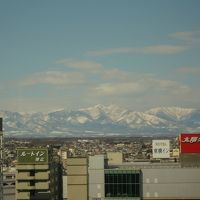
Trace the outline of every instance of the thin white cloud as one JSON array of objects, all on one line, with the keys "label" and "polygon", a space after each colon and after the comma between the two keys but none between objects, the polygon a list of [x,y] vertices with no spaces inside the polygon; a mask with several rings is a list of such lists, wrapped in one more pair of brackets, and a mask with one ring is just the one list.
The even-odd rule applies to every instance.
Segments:
[{"label": "thin white cloud", "polygon": [[151,46],[145,47],[139,51],[142,53],[157,54],[170,54],[179,53],[183,51],[187,50],[187,47],[183,46],[173,45],[160,45],[156,46]]},{"label": "thin white cloud", "polygon": [[142,91],[142,90],[141,86],[137,83],[133,82],[128,82],[124,83],[112,83],[102,84],[95,88],[96,93],[100,95],[117,95],[117,96],[130,94],[133,93],[137,93]]},{"label": "thin white cloud", "polygon": [[191,90],[189,86],[185,85],[175,81],[169,80],[165,80],[153,79],[155,80],[150,80],[148,84],[149,84],[155,88],[158,92],[162,92],[166,94],[176,95],[179,94],[188,94],[190,91]]},{"label": "thin white cloud", "polygon": [[101,75],[104,80],[116,80],[121,81],[125,80],[124,81],[128,79],[132,79],[133,78],[133,74],[131,72],[131,74],[126,71],[115,68],[111,69],[102,69],[101,71]]},{"label": "thin white cloud", "polygon": [[92,51],[88,52],[88,55],[95,56],[103,56],[122,53],[124,54],[131,53],[154,54],[173,54],[182,52],[188,49],[188,47],[179,45],[155,45],[153,46],[148,46],[140,48],[119,48],[107,49],[100,51]]},{"label": "thin white cloud", "polygon": [[55,63],[61,64],[65,64],[64,65],[69,68],[81,70],[86,71],[99,71],[102,67],[102,65],[96,62],[92,61],[85,60],[81,60],[65,59],[61,59],[63,60],[59,60]]},{"label": "thin white cloud", "polygon": [[[101,70],[97,70],[97,73],[94,74],[92,71],[88,70],[83,72],[74,70],[69,72],[61,71],[50,71],[34,74],[19,83],[23,86],[30,86],[38,84],[44,84],[56,86],[67,87],[75,86],[79,89],[84,87],[84,89],[91,93],[95,95],[104,95],[108,96],[113,95],[119,96],[126,95],[126,96],[143,94],[144,92],[149,93],[149,92],[164,93],[177,93],[177,91],[182,92],[186,92],[190,89],[186,86],[182,85],[175,81],[167,80],[161,80],[154,77],[153,75],[149,74],[142,75],[117,69],[107,69],[95,62],[97,66],[100,66]],[[93,62],[87,62],[91,64]],[[86,66],[84,69],[88,69]]]},{"label": "thin white cloud", "polygon": [[179,73],[186,74],[199,74],[200,72],[200,67],[185,67],[177,69],[178,74]]},{"label": "thin white cloud", "polygon": [[190,90],[190,88],[175,81],[167,80],[162,80],[154,78],[151,78],[148,76],[139,78],[132,81],[122,82],[104,83],[99,85],[95,88],[94,89],[94,94],[96,94],[100,96],[106,95],[111,96],[109,95],[121,96],[126,95],[127,97],[130,96],[143,95],[144,93],[148,94],[152,94],[152,93],[156,94],[160,93],[165,94],[177,94],[178,90],[179,94],[184,93],[188,93]]},{"label": "thin white cloud", "polygon": [[[193,101],[197,104],[191,95],[195,93],[193,88],[189,88],[189,87],[176,81],[160,79],[151,74],[138,74],[128,71],[115,68],[107,68],[95,62],[97,64],[96,73],[83,63],[76,60],[76,66],[62,71],[50,71],[37,73],[30,76],[21,81],[20,82],[20,86],[27,86],[25,87],[18,87],[22,92],[18,95],[25,100],[19,102],[19,105],[25,105],[26,97],[26,91],[33,88],[28,86],[34,86],[40,84],[46,84],[48,86],[48,91],[41,97],[44,103],[46,98],[54,98],[54,101],[46,101],[49,106],[45,104],[45,108],[40,108],[46,110],[59,107],[59,106],[64,107],[69,104],[69,107],[75,107],[78,105],[83,106],[87,104],[88,105],[99,103],[107,103],[105,104],[114,103],[130,106],[134,105],[137,108],[142,107],[142,104],[150,106],[156,106],[156,102],[165,105],[170,101],[170,105],[175,105],[183,99],[186,104]],[[35,105],[35,109],[44,106],[40,106],[39,96],[38,98],[37,105]],[[77,70],[78,68],[84,66],[81,70]],[[88,61],[89,65],[94,62]],[[6,106],[6,101],[4,103]]]},{"label": "thin white cloud", "polygon": [[168,35],[171,37],[181,40],[190,45],[200,44],[200,31],[189,31],[185,32],[176,32]]},{"label": "thin white cloud", "polygon": [[58,86],[68,86],[79,85],[85,83],[86,80],[83,74],[76,72],[72,72],[54,71],[46,71],[48,72],[43,72],[35,74],[27,78],[20,82],[20,85],[25,86],[29,86],[39,84],[46,84]]},{"label": "thin white cloud", "polygon": [[22,86],[30,86],[40,84],[44,84],[58,86],[81,86],[86,85],[88,86],[96,83],[94,82],[97,80],[101,82],[110,79],[116,79],[114,80],[122,79],[122,77],[126,78],[125,77],[127,73],[121,70],[115,69],[110,69],[108,70],[105,68],[99,63],[92,61],[75,60],[69,59],[63,59],[65,60],[60,60],[56,62],[62,65],[63,63],[66,67],[71,69],[72,70],[58,71],[60,70],[54,71],[49,71],[37,73],[25,78],[21,81],[18,82]]}]

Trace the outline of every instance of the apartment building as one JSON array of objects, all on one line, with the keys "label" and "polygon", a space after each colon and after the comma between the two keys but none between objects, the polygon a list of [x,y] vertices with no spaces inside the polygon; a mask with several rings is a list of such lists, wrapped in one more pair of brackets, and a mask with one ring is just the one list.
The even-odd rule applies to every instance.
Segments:
[{"label": "apartment building", "polygon": [[7,168],[9,169],[4,169],[3,172],[3,200],[15,200],[15,169]]},{"label": "apartment building", "polygon": [[17,168],[16,179],[16,200],[62,200],[62,175],[61,164],[55,159],[51,150],[47,148],[33,148],[29,149],[25,148],[20,148],[22,149],[17,149],[17,163],[16,170]]}]

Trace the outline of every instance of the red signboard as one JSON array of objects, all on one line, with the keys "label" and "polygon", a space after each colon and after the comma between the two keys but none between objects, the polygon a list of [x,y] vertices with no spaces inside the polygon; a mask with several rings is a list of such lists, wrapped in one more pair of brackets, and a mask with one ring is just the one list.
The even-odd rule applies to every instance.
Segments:
[{"label": "red signboard", "polygon": [[180,152],[183,153],[200,153],[200,133],[194,133],[196,134],[189,133],[191,134],[181,134],[179,135],[180,147]]}]

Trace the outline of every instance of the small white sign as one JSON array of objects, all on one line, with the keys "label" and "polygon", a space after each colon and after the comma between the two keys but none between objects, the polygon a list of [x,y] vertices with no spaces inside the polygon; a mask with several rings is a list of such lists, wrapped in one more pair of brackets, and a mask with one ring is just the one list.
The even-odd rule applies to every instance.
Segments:
[{"label": "small white sign", "polygon": [[153,158],[169,158],[170,156],[170,141],[168,140],[153,140],[152,142]]}]

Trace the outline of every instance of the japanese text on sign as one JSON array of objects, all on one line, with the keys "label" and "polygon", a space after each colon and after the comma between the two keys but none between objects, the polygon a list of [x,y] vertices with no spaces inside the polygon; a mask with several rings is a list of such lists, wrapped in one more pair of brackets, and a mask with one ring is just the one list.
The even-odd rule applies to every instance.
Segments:
[{"label": "japanese text on sign", "polygon": [[153,153],[153,158],[169,158],[170,154],[170,145],[169,140],[154,140],[152,141]]},{"label": "japanese text on sign", "polygon": [[200,142],[200,137],[186,137],[184,138],[183,138],[182,142],[185,143],[195,143]]},{"label": "japanese text on sign", "polygon": [[183,153],[200,153],[200,133],[184,133],[179,135],[180,147],[180,152]]},{"label": "japanese text on sign", "polygon": [[27,163],[27,164],[31,163],[35,164],[33,163],[39,163],[37,164],[43,163],[47,163],[48,161],[48,153],[47,149],[18,149],[17,152],[18,163]]}]

